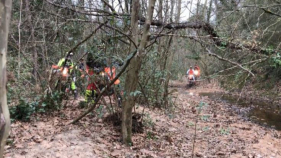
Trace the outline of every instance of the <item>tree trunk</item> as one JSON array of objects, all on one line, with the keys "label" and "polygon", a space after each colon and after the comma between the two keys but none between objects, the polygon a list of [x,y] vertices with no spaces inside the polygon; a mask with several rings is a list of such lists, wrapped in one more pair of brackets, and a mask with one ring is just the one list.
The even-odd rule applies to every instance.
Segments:
[{"label": "tree trunk", "polygon": [[199,15],[200,1],[202,0],[197,0],[196,14],[197,19]]},{"label": "tree trunk", "polygon": [[209,5],[207,16],[207,23],[211,22],[210,21],[211,14],[212,10],[212,6],[213,0],[210,0]]},{"label": "tree trunk", "polygon": [[192,17],[192,10],[193,0],[191,0],[190,3],[189,14],[189,18]]},{"label": "tree trunk", "polygon": [[202,13],[202,20],[204,20],[206,15],[208,14],[206,14],[207,8],[207,0],[205,0],[205,1]]},{"label": "tree trunk", "polygon": [[176,19],[175,19],[178,24],[180,20],[181,8],[181,0],[178,0],[177,7],[177,12]]},{"label": "tree trunk", "polygon": [[125,3],[125,9],[126,13],[129,13],[129,0],[125,0],[124,5]]},{"label": "tree trunk", "polygon": [[[122,135],[123,143],[127,144],[128,145],[132,143],[131,137],[132,135],[132,109],[135,103],[133,96],[128,96],[128,97],[125,101],[122,107]],[[126,77],[125,86],[125,92],[129,92],[126,94],[128,95],[136,90],[136,84],[138,80],[138,76],[137,75],[139,70],[138,68],[140,64],[138,60],[139,56],[133,58],[131,63],[132,63],[129,67],[129,69],[128,73]],[[138,30],[138,16],[140,9],[140,3],[138,0],[134,0],[132,6],[131,22],[132,38],[134,40],[135,44],[138,44],[138,38],[137,34]],[[133,50],[134,44],[131,44],[130,50]]]},{"label": "tree trunk", "polygon": [[31,43],[33,43],[32,49],[33,53],[33,74],[35,82],[35,85],[37,85],[38,73],[38,65],[37,60],[38,62],[38,56],[36,48],[35,38],[34,33],[34,28],[32,22],[32,15],[30,9],[30,0],[26,0],[26,11],[28,19],[29,30],[31,31]]},{"label": "tree trunk", "polygon": [[162,22],[163,22],[163,2],[164,1],[160,0],[159,3],[158,15],[159,19],[158,20]]},{"label": "tree trunk", "polygon": [[6,86],[6,59],[7,51],[8,35],[9,27],[11,12],[12,1],[10,0],[3,0],[1,1],[0,2],[0,21],[1,19],[0,26],[0,139],[1,141],[0,158],[4,157],[3,156],[4,147],[9,133],[10,127],[10,117],[7,103]]},{"label": "tree trunk", "polygon": [[171,24],[174,20],[173,21],[174,11],[174,1],[172,0],[170,4],[171,4],[170,18],[170,19]]},{"label": "tree trunk", "polygon": [[173,36],[172,38],[172,36],[170,37],[169,38],[166,50],[167,57],[165,65],[166,65],[165,68],[166,66],[166,71],[168,72],[165,79],[164,84],[164,90],[163,99],[164,103],[163,103],[166,108],[168,107],[168,87],[171,74],[170,71],[172,64],[173,59],[174,57],[174,53],[171,54],[169,50],[172,43]]},{"label": "tree trunk", "polygon": [[[163,69],[164,71],[164,67],[163,60],[162,60],[164,56],[164,51],[162,51],[164,46],[163,41],[166,39],[164,38],[159,38],[158,41],[158,51],[161,55],[160,59],[158,64],[155,65],[159,65],[160,69],[160,70],[163,74],[164,76]],[[161,89],[161,88],[158,83],[162,82],[160,80],[160,75],[157,79],[154,75],[152,78],[152,89],[156,90],[155,91],[154,95],[157,104],[160,103],[158,96],[159,92]],[[159,2],[158,16],[158,20],[161,22],[164,22],[163,17],[163,1],[161,0]],[[157,27],[159,32],[160,32],[163,27],[164,26],[159,26]]]},{"label": "tree trunk", "polygon": [[[138,81],[138,77],[141,66],[142,60],[145,54],[144,53],[145,47],[147,43],[148,35],[152,19],[155,2],[157,0],[150,0],[145,24],[144,26],[142,38],[140,44],[138,48],[138,55],[133,58],[126,77],[125,82],[126,83],[125,87],[126,97],[122,107],[122,140],[124,144],[131,145],[132,143],[132,138],[131,140],[132,132],[132,108],[134,107],[135,103],[135,98],[133,95],[129,95],[136,90]],[[137,18],[139,9],[140,7],[139,0],[133,0],[132,19],[131,21],[132,31],[136,31],[138,25],[135,24]]]},{"label": "tree trunk", "polygon": [[[167,56],[166,58],[165,65],[165,69],[166,69],[168,73],[167,74],[164,82],[164,86],[163,101],[164,107],[168,107],[168,94],[169,96],[168,89],[169,81],[171,77],[171,70],[172,64],[174,57],[175,52],[170,52],[169,50],[172,44],[173,37],[170,37],[168,40],[166,51]],[[177,6],[177,10],[176,19],[176,23],[179,23],[181,10],[181,0],[179,0]],[[172,7],[174,7],[173,4]],[[173,16],[172,14],[171,16]],[[173,8],[172,9],[173,11]]]}]

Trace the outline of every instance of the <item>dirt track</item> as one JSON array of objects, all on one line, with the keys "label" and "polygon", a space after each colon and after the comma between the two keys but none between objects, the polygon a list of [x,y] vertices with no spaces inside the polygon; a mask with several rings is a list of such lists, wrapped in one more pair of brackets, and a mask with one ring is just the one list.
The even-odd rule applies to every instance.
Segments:
[{"label": "dirt track", "polygon": [[[79,125],[64,126],[67,122],[76,117],[81,113],[81,109],[77,108],[75,104],[60,112],[56,112],[53,116],[45,116],[38,121],[30,123],[17,122],[12,125],[11,139],[14,143],[6,146],[6,158],[11,157],[24,157],[29,158],[36,157],[40,158],[49,157],[82,157],[80,158],[104,157],[191,157],[195,130],[196,125],[195,157],[229,157],[233,158],[250,157],[281,157],[281,132],[273,129],[269,129],[247,121],[237,114],[232,111],[224,104],[213,101],[206,97],[198,96],[199,92],[209,92],[220,91],[215,85],[203,85],[186,90],[184,83],[180,82],[171,82],[171,89],[176,89],[175,95],[176,106],[170,110],[148,109],[145,110],[145,122],[147,126],[143,134],[134,134],[133,138],[134,146],[126,147],[119,142],[120,134],[114,130],[112,125],[104,124],[102,120],[93,116],[89,116],[80,121]],[[198,115],[199,109],[195,107],[202,104],[202,111]],[[143,111],[141,105],[136,111]],[[196,124],[196,118],[199,122]]]}]

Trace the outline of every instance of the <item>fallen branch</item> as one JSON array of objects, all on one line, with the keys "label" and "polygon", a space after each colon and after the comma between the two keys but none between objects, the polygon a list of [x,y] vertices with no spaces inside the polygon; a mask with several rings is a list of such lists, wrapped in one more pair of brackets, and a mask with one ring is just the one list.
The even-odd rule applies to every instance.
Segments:
[{"label": "fallen branch", "polygon": [[[275,50],[268,50],[254,45],[238,43],[234,43],[229,41],[222,40],[221,38],[216,32],[213,27],[208,23],[200,21],[198,22],[193,22],[187,21],[189,22],[176,23],[172,23],[166,24],[160,21],[152,21],[151,25],[158,26],[156,27],[162,26],[163,28],[170,29],[188,29],[186,28],[195,29],[201,29],[208,33],[210,37],[210,38],[214,43],[216,46],[230,48],[230,49],[241,50],[244,48],[246,48],[253,52],[265,54],[273,53],[273,54],[278,52]],[[144,19],[146,18],[142,17],[140,19],[141,24],[146,20]]]},{"label": "fallen branch", "polygon": [[[201,21],[195,21],[197,22],[190,21],[179,23],[168,23],[168,24],[157,20],[153,20],[151,23],[152,26],[162,27],[166,29],[189,29],[187,28],[194,29],[201,29],[208,33],[210,37],[216,46],[230,48],[230,49],[241,50],[244,48],[246,48],[253,52],[264,54],[268,54],[270,53],[274,54],[278,52],[275,50],[270,50],[270,51],[265,48],[262,48],[258,46],[248,44],[236,43],[231,42],[222,40],[220,36],[215,31],[213,26],[212,26],[208,23]],[[79,10],[71,8],[66,6],[62,6],[54,3],[48,0],[47,2],[57,7],[68,9],[71,11],[82,14],[88,15],[92,15],[92,13],[90,12],[83,12]],[[95,9],[95,11],[100,13],[102,12],[112,16],[120,17],[121,16],[130,16],[129,14],[125,14],[114,12],[110,12],[108,11]],[[139,20],[139,22],[142,26],[145,22],[146,18],[140,15]],[[263,10],[266,12],[274,15],[278,16],[272,12],[267,11],[269,10]],[[100,16],[96,14],[92,16]]]}]

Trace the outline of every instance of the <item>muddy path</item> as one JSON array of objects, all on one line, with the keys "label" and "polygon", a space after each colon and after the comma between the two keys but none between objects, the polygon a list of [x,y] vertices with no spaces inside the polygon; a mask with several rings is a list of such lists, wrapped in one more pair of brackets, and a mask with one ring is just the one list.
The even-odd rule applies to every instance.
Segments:
[{"label": "muddy path", "polygon": [[[68,122],[79,115],[83,110],[77,108],[78,104],[68,105],[64,110],[56,112],[51,115],[40,116],[35,120],[29,123],[19,122],[12,124],[11,135],[9,139],[10,143],[6,146],[5,157],[22,157],[31,158],[36,157],[40,158],[49,157],[62,158],[79,157],[83,158],[102,157],[185,157],[191,157],[193,149],[195,157],[229,157],[233,158],[250,157],[281,157],[281,132],[275,129],[259,125],[249,120],[235,112],[228,104],[214,100],[206,96],[198,95],[203,92],[221,92],[222,90],[213,85],[201,85],[187,90],[183,82],[176,81],[171,83],[170,90],[175,89],[172,100],[174,104],[169,110],[159,109],[151,109],[145,108],[144,124],[145,128],[144,133],[137,133],[133,135],[133,146],[126,147],[120,143],[120,134],[113,125],[104,122],[103,118],[94,113],[82,119],[79,124],[66,126]],[[138,105],[136,111],[140,113],[145,106]]]}]

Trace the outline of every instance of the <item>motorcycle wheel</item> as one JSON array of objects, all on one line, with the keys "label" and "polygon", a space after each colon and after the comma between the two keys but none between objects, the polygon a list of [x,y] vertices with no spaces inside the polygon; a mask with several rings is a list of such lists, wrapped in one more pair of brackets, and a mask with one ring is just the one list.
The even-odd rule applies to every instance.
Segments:
[{"label": "motorcycle wheel", "polygon": [[190,88],[195,84],[193,80],[189,80],[188,87]]}]

